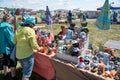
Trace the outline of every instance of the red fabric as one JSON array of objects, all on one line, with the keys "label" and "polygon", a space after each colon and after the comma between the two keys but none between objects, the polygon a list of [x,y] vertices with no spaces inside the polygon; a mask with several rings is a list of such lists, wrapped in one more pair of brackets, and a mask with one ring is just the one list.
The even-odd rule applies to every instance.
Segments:
[{"label": "red fabric", "polygon": [[38,52],[40,53],[35,53],[34,55],[35,59],[34,68],[33,66],[33,71],[37,73],[43,77],[47,80],[53,80],[55,76],[55,72],[53,67],[50,61],[50,58],[54,56],[56,54],[54,53],[50,54],[52,55],[46,55],[46,53],[42,53]]},{"label": "red fabric", "polygon": [[14,23],[13,21],[14,27],[14,33],[16,30],[16,15],[14,18]]},{"label": "red fabric", "polygon": [[16,9],[15,14],[15,15],[19,15],[20,13],[19,9]]},{"label": "red fabric", "polygon": [[60,31],[58,34],[60,40],[62,40],[63,36],[63,31]]}]

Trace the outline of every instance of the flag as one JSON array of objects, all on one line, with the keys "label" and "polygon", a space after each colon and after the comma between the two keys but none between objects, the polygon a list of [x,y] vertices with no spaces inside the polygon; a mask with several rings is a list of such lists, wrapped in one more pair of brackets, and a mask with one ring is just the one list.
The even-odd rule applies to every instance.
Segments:
[{"label": "flag", "polygon": [[14,18],[14,23],[13,21],[14,27],[14,33],[17,29],[19,25],[18,22],[18,21],[15,15]]},{"label": "flag", "polygon": [[52,17],[50,12],[48,6],[46,6],[46,13],[45,11],[46,19],[46,24],[49,25],[53,23]]},{"label": "flag", "polygon": [[96,27],[101,30],[109,30],[110,28],[111,21],[110,20],[110,9],[109,0],[106,0],[99,15],[95,23]]}]

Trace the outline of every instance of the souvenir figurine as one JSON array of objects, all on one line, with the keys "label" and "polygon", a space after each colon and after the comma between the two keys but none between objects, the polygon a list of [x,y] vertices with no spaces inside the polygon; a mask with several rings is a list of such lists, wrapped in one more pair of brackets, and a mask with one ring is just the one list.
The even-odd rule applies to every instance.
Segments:
[{"label": "souvenir figurine", "polygon": [[102,53],[104,52],[99,52],[95,54],[96,57],[97,55],[98,59],[102,59],[103,58],[103,54]]},{"label": "souvenir figurine", "polygon": [[92,56],[91,55],[91,50],[87,49],[85,55],[84,53],[84,57],[85,69],[89,70],[90,68],[90,61]]},{"label": "souvenir figurine", "polygon": [[67,47],[65,45],[63,48],[63,53],[66,54],[67,52]]},{"label": "souvenir figurine", "polygon": [[64,40],[59,40],[57,46],[57,53],[63,53],[63,49],[65,45],[64,44]]},{"label": "souvenir figurine", "polygon": [[115,72],[114,80],[120,80],[120,66],[119,66],[116,73]]},{"label": "souvenir figurine", "polygon": [[70,52],[71,56],[79,56],[80,54],[79,44],[77,40],[72,40],[72,50]]},{"label": "souvenir figurine", "polygon": [[116,51],[112,48],[103,48],[103,52],[105,52],[109,54],[111,55],[109,56],[115,57],[114,52]]},{"label": "souvenir figurine", "polygon": [[103,74],[104,77],[108,77],[113,78],[115,75],[115,70],[109,70],[107,68]]},{"label": "souvenir figurine", "polygon": [[80,68],[84,68],[85,66],[84,62],[84,58],[83,57],[79,57],[78,60],[78,62],[77,67]]},{"label": "souvenir figurine", "polygon": [[99,47],[96,47],[94,50],[94,55],[98,54],[100,52]]},{"label": "souvenir figurine", "polygon": [[93,72],[93,73],[97,71],[99,63],[97,62],[99,62],[97,57],[95,55],[92,59],[92,61],[90,65],[91,65],[91,72]]},{"label": "souvenir figurine", "polygon": [[98,75],[104,74],[103,73],[105,70],[105,65],[102,60],[101,58],[99,61],[98,71]]},{"label": "souvenir figurine", "polygon": [[110,70],[111,69],[115,69],[115,65],[113,61],[109,61]]},{"label": "souvenir figurine", "polygon": [[82,33],[78,34],[79,48],[84,48],[84,46],[87,40],[86,33],[84,32],[80,32]]},{"label": "souvenir figurine", "polygon": [[90,68],[90,61],[88,60],[84,60],[85,68],[83,69],[89,70]]},{"label": "souvenir figurine", "polygon": [[105,52],[101,52],[103,58],[103,62],[106,66],[108,64],[111,56],[109,56],[111,55]]}]

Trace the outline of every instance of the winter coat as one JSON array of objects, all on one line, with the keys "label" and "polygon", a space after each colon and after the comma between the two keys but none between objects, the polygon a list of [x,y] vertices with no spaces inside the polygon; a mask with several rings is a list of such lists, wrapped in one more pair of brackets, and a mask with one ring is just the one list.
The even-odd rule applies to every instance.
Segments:
[{"label": "winter coat", "polygon": [[11,50],[14,46],[14,45],[12,41],[14,36],[13,28],[12,25],[11,25],[8,23],[3,21],[3,22],[0,23],[0,55],[2,53],[3,54],[4,53],[8,55],[8,53],[9,55]]}]

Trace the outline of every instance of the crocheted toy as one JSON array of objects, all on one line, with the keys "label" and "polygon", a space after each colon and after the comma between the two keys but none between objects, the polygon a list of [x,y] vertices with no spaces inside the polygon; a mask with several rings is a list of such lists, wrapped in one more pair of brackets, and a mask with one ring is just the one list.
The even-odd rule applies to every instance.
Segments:
[{"label": "crocheted toy", "polygon": [[103,48],[103,52],[105,52],[109,54],[114,57],[115,57],[114,52],[116,51],[112,48]]},{"label": "crocheted toy", "polygon": [[79,48],[79,44],[77,40],[72,40],[72,49],[70,53],[72,56],[79,56],[80,54],[79,55],[80,49]]},{"label": "crocheted toy", "polygon": [[100,52],[99,47],[96,47],[94,50],[94,55],[98,54]]},{"label": "crocheted toy", "polygon": [[115,70],[106,70],[103,74],[104,77],[108,77],[113,78],[115,75]]},{"label": "crocheted toy", "polygon": [[97,71],[98,69],[99,62],[97,57],[95,55],[92,59],[92,61],[90,65],[91,67],[91,72],[93,72],[93,73]]},{"label": "crocheted toy", "polygon": [[120,66],[119,66],[116,73],[114,77],[114,80],[120,80]]},{"label": "crocheted toy", "polygon": [[79,57],[81,58],[78,58],[78,62],[77,67],[82,68],[86,67],[85,66],[84,62],[84,58],[83,57]]},{"label": "crocheted toy", "polygon": [[87,49],[84,55],[84,57],[85,69],[89,70],[90,68],[90,61],[92,56],[91,55],[91,50]]},{"label": "crocheted toy", "polygon": [[100,61],[98,68],[98,75],[101,75],[105,70],[105,65],[102,60],[103,59],[98,60]]},{"label": "crocheted toy", "polygon": [[63,53],[63,50],[65,46],[64,44],[64,40],[59,40],[58,42],[57,49],[57,53]]}]

